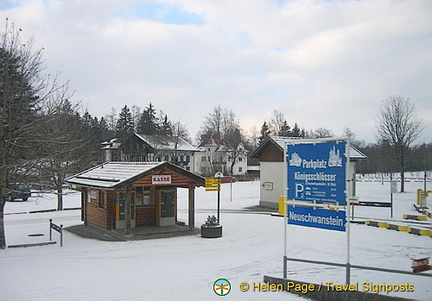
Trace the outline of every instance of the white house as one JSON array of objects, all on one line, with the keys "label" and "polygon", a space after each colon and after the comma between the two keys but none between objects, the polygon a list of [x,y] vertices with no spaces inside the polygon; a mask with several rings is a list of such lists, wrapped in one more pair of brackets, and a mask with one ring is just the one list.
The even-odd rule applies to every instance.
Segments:
[{"label": "white house", "polygon": [[[253,151],[250,156],[252,158],[258,158],[260,162],[260,199],[259,203],[261,206],[278,209],[279,197],[284,195],[285,184],[284,181],[285,177],[284,176],[285,171],[284,166],[284,148],[286,143],[299,138],[272,136],[263,141],[258,148]],[[355,196],[355,165],[358,160],[366,159],[368,157],[350,144],[350,152],[349,174],[352,185],[348,189],[348,196]]]},{"label": "white house", "polygon": [[199,153],[195,153],[195,171],[199,174],[208,176],[212,176],[217,172],[221,172],[225,175],[243,175],[247,173],[247,155],[248,151],[240,143],[235,149],[227,145],[221,140],[220,140],[211,137],[204,140],[198,145]]}]

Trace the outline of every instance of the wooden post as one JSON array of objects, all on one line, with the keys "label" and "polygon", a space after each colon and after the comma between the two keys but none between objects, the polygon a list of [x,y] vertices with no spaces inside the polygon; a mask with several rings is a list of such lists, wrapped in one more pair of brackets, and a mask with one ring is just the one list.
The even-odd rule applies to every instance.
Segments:
[{"label": "wooden post", "polygon": [[87,209],[87,190],[83,190],[85,191],[81,191],[81,221],[85,222],[84,223],[84,225],[87,225],[86,211]]},{"label": "wooden post", "polygon": [[192,184],[190,184],[188,194],[188,224],[190,229],[193,229],[195,226],[195,214],[194,216],[195,206],[194,202],[195,200],[195,193],[194,195],[195,190],[195,186]]},{"label": "wooden post", "polygon": [[60,247],[64,246],[63,245],[63,226],[61,223],[60,228]]},{"label": "wooden post", "polygon": [[50,228],[50,241],[52,241],[52,219],[48,220],[50,221],[49,230]]},{"label": "wooden post", "polygon": [[125,194],[125,229],[126,235],[130,234],[131,222],[131,205],[130,192],[129,187],[126,187]]}]

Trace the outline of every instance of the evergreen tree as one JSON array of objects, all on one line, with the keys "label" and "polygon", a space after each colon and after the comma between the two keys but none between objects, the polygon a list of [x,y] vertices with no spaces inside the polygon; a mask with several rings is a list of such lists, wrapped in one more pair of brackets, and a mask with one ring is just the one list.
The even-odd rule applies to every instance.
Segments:
[{"label": "evergreen tree", "polygon": [[301,137],[301,131],[296,122],[291,132],[291,137]]},{"label": "evergreen tree", "polygon": [[164,136],[172,136],[173,134],[171,122],[168,120],[168,116],[165,114],[163,118],[163,120],[159,127],[159,133],[157,134]]},{"label": "evergreen tree", "polygon": [[82,121],[85,127],[89,129],[93,128],[92,127],[93,122],[92,119],[93,118],[90,113],[86,110],[82,117]]},{"label": "evergreen tree", "polygon": [[291,134],[290,128],[286,120],[285,119],[280,127],[278,134],[279,136],[284,137],[289,137]]},{"label": "evergreen tree", "polygon": [[120,135],[132,133],[134,130],[133,119],[130,110],[126,104],[122,109],[119,115],[119,117],[116,124],[116,129],[117,133],[122,134]]},{"label": "evergreen tree", "polygon": [[260,134],[261,134],[259,138],[258,139],[260,145],[269,135],[270,137],[271,132],[267,123],[265,122],[264,122],[261,128]]},{"label": "evergreen tree", "polygon": [[150,135],[157,135],[159,132],[158,120],[156,116],[156,112],[153,105],[149,103],[148,107],[145,108],[140,118],[137,131],[141,134]]},{"label": "evergreen tree", "polygon": [[108,124],[103,116],[102,118],[101,116],[101,120],[100,118],[98,127],[101,131],[105,131],[104,132],[109,130],[108,128]]}]

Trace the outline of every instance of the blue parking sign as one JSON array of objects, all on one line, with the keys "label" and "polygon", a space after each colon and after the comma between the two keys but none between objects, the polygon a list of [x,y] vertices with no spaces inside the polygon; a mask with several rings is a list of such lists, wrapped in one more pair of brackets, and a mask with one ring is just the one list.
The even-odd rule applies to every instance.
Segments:
[{"label": "blue parking sign", "polygon": [[293,144],[287,146],[287,178],[288,200],[308,201],[320,203],[328,203],[346,205],[346,166],[347,162],[345,141],[333,141],[331,142],[312,142]]}]

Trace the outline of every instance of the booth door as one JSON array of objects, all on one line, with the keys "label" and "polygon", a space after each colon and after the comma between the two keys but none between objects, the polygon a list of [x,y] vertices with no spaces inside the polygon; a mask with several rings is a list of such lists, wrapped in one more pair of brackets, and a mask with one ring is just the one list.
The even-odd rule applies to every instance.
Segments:
[{"label": "booth door", "polygon": [[162,226],[175,225],[175,190],[161,190],[163,191],[158,191],[158,195],[160,202],[160,207],[161,209],[160,214],[160,218],[157,225]]},{"label": "booth door", "polygon": [[161,205],[161,217],[174,217],[174,204],[175,200],[174,195],[174,191],[161,191],[161,197],[160,195]]},{"label": "booth door", "polygon": [[131,202],[130,210],[131,211],[127,212],[126,207],[126,192],[118,192],[116,195],[116,212],[117,210],[116,219],[116,229],[124,229],[125,227],[125,218],[126,214],[130,214],[131,218],[131,228],[135,228],[135,192],[130,192],[128,197],[130,198]]}]

